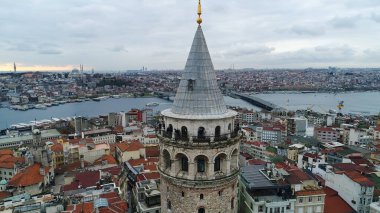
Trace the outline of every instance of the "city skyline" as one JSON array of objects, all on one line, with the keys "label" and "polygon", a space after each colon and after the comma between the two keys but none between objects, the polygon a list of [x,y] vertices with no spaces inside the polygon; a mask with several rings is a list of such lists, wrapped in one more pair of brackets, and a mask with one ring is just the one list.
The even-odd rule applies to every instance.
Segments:
[{"label": "city skyline", "polygon": [[[139,69],[144,66],[150,69],[183,69],[192,34],[192,27],[196,19],[192,9],[196,2],[180,0],[150,1],[113,1],[105,3],[94,1],[80,1],[50,2],[39,0],[23,2],[4,1],[2,3],[7,10],[0,15],[0,20],[2,24],[0,60],[0,70],[7,71],[12,70],[15,61],[19,71],[58,71],[69,71],[80,64],[84,64],[85,68],[99,71]],[[376,12],[380,8],[380,3],[372,0],[358,2],[350,0],[333,3],[326,1],[287,1],[280,2],[268,1],[264,2],[236,1],[221,2],[208,0],[204,4],[205,12],[204,17],[205,33],[211,42],[209,46],[216,69],[234,68],[297,68],[337,66],[342,67],[379,67],[380,49],[373,45],[380,32],[380,13]]]}]

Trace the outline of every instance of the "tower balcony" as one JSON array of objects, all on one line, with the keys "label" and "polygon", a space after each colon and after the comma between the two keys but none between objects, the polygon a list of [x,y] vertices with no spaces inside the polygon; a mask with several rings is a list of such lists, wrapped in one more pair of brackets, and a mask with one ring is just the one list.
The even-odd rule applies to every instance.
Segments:
[{"label": "tower balcony", "polygon": [[217,136],[192,136],[188,137],[177,135],[163,131],[162,134],[157,134],[158,137],[162,143],[179,147],[185,147],[189,148],[194,147],[223,147],[237,143],[241,140],[243,134],[239,131],[235,131],[231,133]]}]

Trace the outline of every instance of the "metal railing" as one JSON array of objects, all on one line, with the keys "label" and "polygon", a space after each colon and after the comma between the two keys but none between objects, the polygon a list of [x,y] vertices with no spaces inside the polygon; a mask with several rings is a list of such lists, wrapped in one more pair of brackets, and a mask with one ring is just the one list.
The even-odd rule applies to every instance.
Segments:
[{"label": "metal railing", "polygon": [[171,140],[172,136],[172,132],[170,132],[164,131],[163,133],[163,137],[170,138]]}]

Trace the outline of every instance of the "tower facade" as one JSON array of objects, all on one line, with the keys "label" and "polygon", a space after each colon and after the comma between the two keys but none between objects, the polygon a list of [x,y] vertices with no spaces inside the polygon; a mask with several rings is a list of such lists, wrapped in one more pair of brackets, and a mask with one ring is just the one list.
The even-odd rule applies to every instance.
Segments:
[{"label": "tower facade", "polygon": [[198,26],[187,61],[172,108],[162,111],[162,119],[159,125],[160,153],[159,171],[161,175],[161,212],[190,213],[229,213],[237,212],[237,186],[239,170],[238,160],[239,152],[239,144],[241,137],[234,123],[235,112],[227,108],[217,82],[216,75],[201,26],[201,8],[199,2],[198,9]]}]

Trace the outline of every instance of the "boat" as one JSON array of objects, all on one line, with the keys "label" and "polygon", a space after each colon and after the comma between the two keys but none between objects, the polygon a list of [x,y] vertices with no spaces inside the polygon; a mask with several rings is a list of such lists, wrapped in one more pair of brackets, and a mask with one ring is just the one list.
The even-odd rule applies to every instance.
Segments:
[{"label": "boat", "polygon": [[39,104],[35,105],[35,108],[38,109],[44,109],[48,108],[44,105],[42,104]]},{"label": "boat", "polygon": [[151,103],[146,104],[146,106],[153,107],[157,106],[160,104],[156,102],[153,102]]},{"label": "boat", "polygon": [[119,95],[113,95],[112,97],[116,99],[120,99],[122,97]]}]

